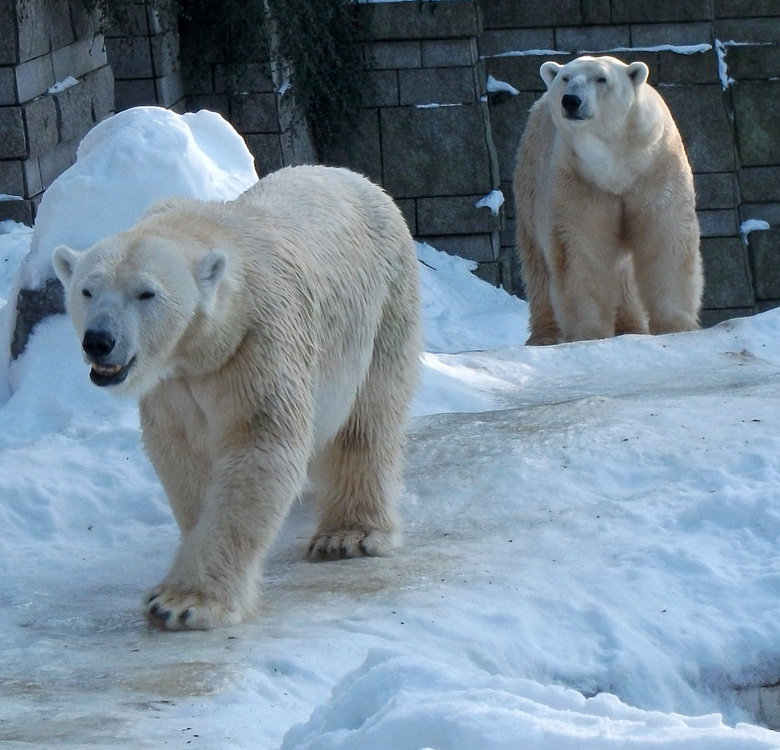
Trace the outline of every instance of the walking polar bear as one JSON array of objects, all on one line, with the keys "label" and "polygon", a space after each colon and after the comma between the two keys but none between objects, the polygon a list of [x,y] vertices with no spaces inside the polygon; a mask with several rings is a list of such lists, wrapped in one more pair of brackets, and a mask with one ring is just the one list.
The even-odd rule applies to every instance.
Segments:
[{"label": "walking polar bear", "polygon": [[53,267],[66,288],[66,301],[95,384],[139,397],[144,444],[169,499],[182,536],[169,573],[144,602],[149,623],[163,629],[203,629],[239,623],[257,612],[262,560],[309,473],[317,500],[318,526],[307,551],[313,560],[386,554],[399,542],[398,500],[404,420],[416,386],[420,345],[420,308],[415,246],[399,209],[379,187],[344,169],[308,166],[287,168],[266,177],[235,200],[224,204],[175,197],[155,204],[135,227],[101,241],[84,254],[60,245],[53,253]]},{"label": "walking polar bear", "polygon": [[648,67],[640,61],[627,65],[614,57],[583,56],[563,66],[548,60],[539,69],[548,90],[533,107],[520,145],[514,180],[517,220],[517,243],[530,309],[530,344],[549,344],[607,337],[622,333],[663,333],[697,329],[703,282],[692,174],[679,132],[663,99],[647,82]]}]

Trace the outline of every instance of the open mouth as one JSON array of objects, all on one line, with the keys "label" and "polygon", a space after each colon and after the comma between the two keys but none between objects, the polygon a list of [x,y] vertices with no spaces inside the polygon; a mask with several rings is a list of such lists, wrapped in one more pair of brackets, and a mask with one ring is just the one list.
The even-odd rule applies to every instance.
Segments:
[{"label": "open mouth", "polygon": [[90,378],[93,383],[101,387],[117,385],[123,382],[126,378],[134,362],[134,357],[126,366],[93,363],[90,373]]}]

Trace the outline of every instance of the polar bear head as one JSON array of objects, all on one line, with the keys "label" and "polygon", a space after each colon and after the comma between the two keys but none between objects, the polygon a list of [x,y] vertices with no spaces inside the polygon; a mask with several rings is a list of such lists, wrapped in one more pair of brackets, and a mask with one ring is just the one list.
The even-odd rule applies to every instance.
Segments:
[{"label": "polar bear head", "polygon": [[548,99],[552,117],[558,127],[569,132],[586,129],[607,134],[624,129],[624,122],[647,80],[649,72],[648,66],[642,62],[627,64],[611,56],[594,57],[582,56],[564,66],[549,60],[540,67],[540,74],[548,89]]},{"label": "polar bear head", "polygon": [[140,225],[127,231],[102,240],[86,252],[78,252],[61,245],[53,251],[52,261],[55,273],[64,285],[66,306],[81,341],[84,359],[91,367],[90,378],[97,386],[110,387],[118,393],[141,396],[174,371],[177,364],[176,350],[186,331],[210,310],[227,267],[226,252],[204,245],[200,248],[197,241],[160,227]]}]

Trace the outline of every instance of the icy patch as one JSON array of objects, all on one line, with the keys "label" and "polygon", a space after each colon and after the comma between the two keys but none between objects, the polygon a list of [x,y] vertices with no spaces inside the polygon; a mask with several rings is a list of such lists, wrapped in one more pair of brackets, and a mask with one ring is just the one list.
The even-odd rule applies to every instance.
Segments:
[{"label": "icy patch", "polygon": [[52,85],[48,90],[48,94],[55,94],[60,93],[71,87],[78,85],[80,83],[76,78],[69,76],[63,80]]},{"label": "icy patch", "polygon": [[740,226],[740,234],[743,244],[747,244],[748,235],[752,232],[757,231],[765,231],[770,229],[770,224],[763,220],[751,219],[743,222]]},{"label": "icy patch", "polygon": [[735,82],[728,74],[728,70],[726,60],[726,56],[727,52],[726,47],[721,41],[715,39],[715,45],[718,61],[718,73],[721,84],[723,90],[726,90],[731,84]]},{"label": "icy patch", "polygon": [[486,207],[490,209],[492,215],[497,216],[500,208],[504,202],[504,196],[501,190],[492,190],[490,193],[475,203],[475,207],[478,208]]},{"label": "icy patch", "polygon": [[488,75],[486,87],[488,92],[493,93],[497,93],[501,92],[508,93],[512,95],[519,95],[519,91],[509,83],[495,79],[492,75]]}]

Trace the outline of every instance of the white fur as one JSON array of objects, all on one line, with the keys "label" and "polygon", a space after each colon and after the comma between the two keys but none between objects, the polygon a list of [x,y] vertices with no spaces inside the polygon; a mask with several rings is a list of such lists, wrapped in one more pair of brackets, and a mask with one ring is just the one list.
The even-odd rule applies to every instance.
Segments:
[{"label": "white fur", "polygon": [[[83,255],[61,247],[53,253],[54,268],[67,289],[66,304],[98,377],[120,371],[126,379],[108,387],[140,397],[144,444],[168,496],[183,536],[169,573],[144,604],[149,622],[164,629],[210,628],[240,622],[257,611],[262,559],[309,472],[317,497],[319,524],[308,550],[313,560],[388,553],[399,540],[398,501],[404,419],[416,384],[420,343],[419,296],[415,248],[399,210],[382,190],[349,170],[297,166],[269,175],[233,202],[221,204],[171,198],[152,208],[138,226],[102,241]],[[109,333],[115,349],[98,358],[87,342],[101,331]]]},{"label": "white fur", "polygon": [[[614,58],[583,56],[563,66],[549,60],[539,68],[548,90],[532,109],[520,146],[514,182],[517,217],[517,244],[531,310],[531,345],[611,336],[623,332],[658,333],[696,329],[703,284],[692,174],[678,130],[660,94],[647,84],[648,67],[640,61],[627,65]],[[580,103],[575,111],[567,111],[567,101]]]}]

